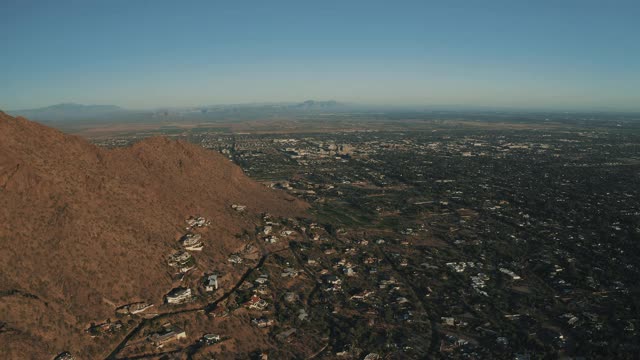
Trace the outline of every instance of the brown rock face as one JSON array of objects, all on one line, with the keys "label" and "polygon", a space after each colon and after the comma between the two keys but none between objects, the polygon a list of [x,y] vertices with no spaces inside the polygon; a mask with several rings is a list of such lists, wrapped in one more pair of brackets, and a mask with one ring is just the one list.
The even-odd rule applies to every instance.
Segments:
[{"label": "brown rock face", "polygon": [[[0,348],[9,350],[9,358],[22,354],[22,358],[46,358],[65,349],[82,353],[92,342],[82,331],[89,322],[114,317],[113,304],[121,305],[136,300],[158,303],[173,284],[165,259],[177,245],[176,239],[184,232],[185,218],[190,215],[201,215],[211,220],[205,248],[198,255],[200,264],[209,265],[225,261],[227,256],[241,245],[234,236],[244,230],[253,231],[254,217],[263,212],[287,216],[304,215],[307,205],[283,193],[269,189],[245,176],[240,168],[221,155],[189,143],[159,138],[146,139],[131,147],[113,150],[101,149],[78,137],[71,136],[22,118],[14,118],[0,112]],[[232,203],[247,205],[247,212],[240,216],[231,207]]]}]

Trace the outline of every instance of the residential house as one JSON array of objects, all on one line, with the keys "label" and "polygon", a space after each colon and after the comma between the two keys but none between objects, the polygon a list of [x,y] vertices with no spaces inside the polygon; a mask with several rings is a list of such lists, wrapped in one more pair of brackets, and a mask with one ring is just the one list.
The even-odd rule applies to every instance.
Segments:
[{"label": "residential house", "polygon": [[181,304],[187,302],[192,299],[192,292],[190,288],[179,287],[170,291],[166,296],[166,302],[169,304]]},{"label": "residential house", "polygon": [[164,328],[160,332],[154,333],[148,337],[148,340],[158,347],[160,347],[167,343],[178,340],[187,338],[186,332],[180,328],[171,326],[171,324],[165,324]]},{"label": "residential house", "polygon": [[268,305],[268,303],[263,299],[256,295],[253,295],[251,299],[246,303],[248,307],[248,308],[256,310],[264,310]]},{"label": "residential house", "polygon": [[202,236],[199,234],[195,234],[189,233],[185,235],[180,240],[183,247],[187,250],[194,251],[198,251],[202,250],[204,246],[202,242],[201,241]]},{"label": "residential house", "polygon": [[217,274],[213,274],[208,276],[205,278],[205,289],[207,292],[211,292],[217,290],[218,288],[218,276]]},{"label": "residential house", "polygon": [[268,319],[264,317],[260,317],[262,318],[257,318],[252,320],[252,324],[253,324],[259,328],[263,328],[267,327],[272,326],[274,322],[272,319]]},{"label": "residential house", "polygon": [[221,341],[221,339],[220,335],[212,334],[205,334],[200,341],[208,345],[214,344]]},{"label": "residential house", "polygon": [[65,352],[59,354],[53,359],[56,360],[73,360],[76,358],[69,352],[65,351]]}]

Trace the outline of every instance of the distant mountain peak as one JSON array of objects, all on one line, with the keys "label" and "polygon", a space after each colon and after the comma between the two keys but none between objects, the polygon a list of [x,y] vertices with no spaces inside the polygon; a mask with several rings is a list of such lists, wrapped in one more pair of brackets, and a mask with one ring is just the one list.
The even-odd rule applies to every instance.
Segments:
[{"label": "distant mountain peak", "polygon": [[104,109],[123,110],[118,106],[114,105],[110,105],[88,104],[90,105],[76,103],[72,102],[65,103],[61,103],[41,108],[33,109],[30,110],[49,109]]},{"label": "distant mountain peak", "polygon": [[27,109],[11,111],[10,114],[17,115],[41,121],[74,120],[95,119],[117,113],[123,112],[126,110],[114,105],[87,105],[69,102],[67,103],[61,103],[45,107],[31,109]]},{"label": "distant mountain peak", "polygon": [[304,101],[304,102],[293,105],[294,108],[313,109],[324,109],[336,107],[344,105],[334,100],[321,101],[315,100],[310,100],[312,99]]}]

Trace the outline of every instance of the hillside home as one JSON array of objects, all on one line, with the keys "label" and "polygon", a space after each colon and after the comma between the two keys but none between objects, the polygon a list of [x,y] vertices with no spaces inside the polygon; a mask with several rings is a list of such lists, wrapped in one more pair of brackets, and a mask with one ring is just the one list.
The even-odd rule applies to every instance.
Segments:
[{"label": "hillside home", "polygon": [[162,330],[149,336],[148,340],[158,347],[160,347],[167,343],[178,340],[187,338],[187,336],[185,331],[177,327],[171,326],[171,324],[166,324]]},{"label": "hillside home", "polygon": [[166,302],[169,304],[181,304],[189,301],[192,297],[192,292],[190,288],[179,287],[170,291],[166,296]]},{"label": "hillside home", "polygon": [[205,278],[205,289],[207,292],[211,292],[217,290],[218,288],[218,276],[217,274],[213,274],[208,276]]},{"label": "hillside home", "polygon": [[247,302],[247,305],[249,309],[260,310],[264,310],[268,305],[268,303],[263,299],[256,295],[253,295],[251,299]]}]

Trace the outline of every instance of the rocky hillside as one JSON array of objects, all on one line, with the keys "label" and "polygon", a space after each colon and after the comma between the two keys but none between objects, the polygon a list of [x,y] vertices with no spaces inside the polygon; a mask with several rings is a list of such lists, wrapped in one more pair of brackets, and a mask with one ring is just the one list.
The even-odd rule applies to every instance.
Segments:
[{"label": "rocky hillside", "polygon": [[[188,143],[160,138],[146,139],[128,148],[109,150],[99,148],[78,137],[70,136],[20,117],[15,118],[0,112],[0,346],[9,358],[46,358],[66,350],[79,354],[101,354],[99,347],[84,331],[90,322],[98,322],[113,317],[115,307],[136,301],[160,304],[163,296],[175,285],[175,275],[167,265],[167,257],[180,247],[178,240],[185,232],[185,219],[191,215],[201,216],[212,221],[203,234],[204,249],[196,255],[197,267],[203,272],[223,262],[243,245],[236,235],[254,230],[255,219],[263,212],[284,216],[302,216],[308,206],[284,193],[269,189],[245,176],[240,168],[221,155]],[[233,204],[246,205],[246,211],[240,213],[232,208]]]}]

